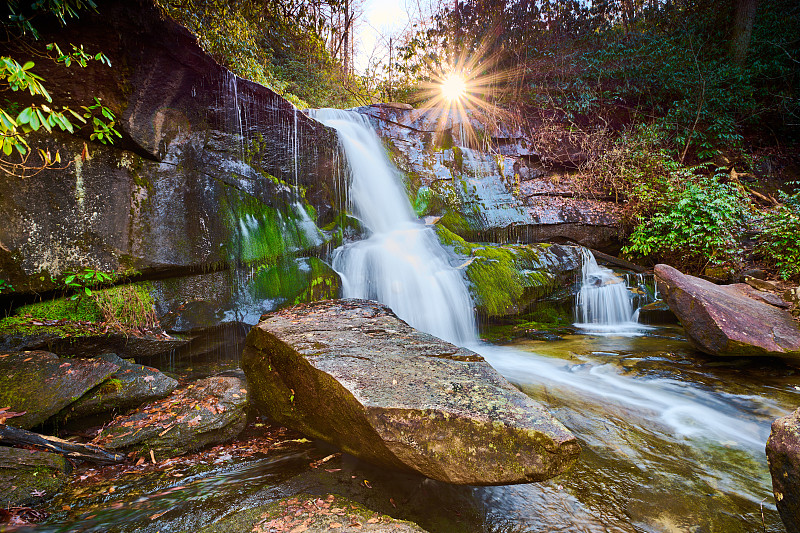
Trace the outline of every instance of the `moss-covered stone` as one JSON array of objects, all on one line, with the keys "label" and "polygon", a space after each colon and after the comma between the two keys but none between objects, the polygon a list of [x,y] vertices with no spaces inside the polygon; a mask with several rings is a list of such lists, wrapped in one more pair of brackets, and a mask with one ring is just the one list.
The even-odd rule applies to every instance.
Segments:
[{"label": "moss-covered stone", "polygon": [[62,359],[51,353],[39,351],[24,352],[0,353],[0,407],[9,407],[13,411],[26,413],[21,416],[8,419],[7,424],[28,430],[42,423],[81,397],[89,390],[100,384],[118,370],[118,365],[104,360]]},{"label": "moss-covered stone", "polygon": [[32,506],[52,497],[66,484],[69,463],[60,455],[38,451],[0,446],[0,507],[5,508],[20,506]]},{"label": "moss-covered stone", "polygon": [[470,258],[465,267],[473,298],[481,314],[488,317],[503,316],[523,312],[536,300],[547,296],[568,278],[572,278],[580,267],[577,251],[570,247],[555,247],[548,245],[502,245],[469,243],[440,223],[435,228],[442,244],[451,248],[456,253]]},{"label": "moss-covered stone", "polygon": [[237,436],[244,429],[247,417],[248,387],[243,375],[240,371],[214,376],[195,382],[173,392],[169,397],[150,403],[132,414],[117,417],[105,427],[96,440],[98,444],[111,449],[134,450],[145,456],[151,451],[159,456],[177,456],[213,444],[223,443]]}]

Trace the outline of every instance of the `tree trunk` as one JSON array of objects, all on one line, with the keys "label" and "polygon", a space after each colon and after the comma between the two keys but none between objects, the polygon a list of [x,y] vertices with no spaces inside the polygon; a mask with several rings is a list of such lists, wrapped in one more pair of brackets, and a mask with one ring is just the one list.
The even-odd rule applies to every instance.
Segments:
[{"label": "tree trunk", "polygon": [[752,29],[756,13],[757,4],[758,0],[736,0],[734,22],[732,32],[732,38],[730,44],[730,53],[732,61],[737,65],[743,65],[745,60],[751,39]]},{"label": "tree trunk", "polygon": [[102,464],[110,464],[125,462],[125,455],[108,451],[98,446],[87,444],[80,444],[67,441],[55,437],[42,435],[4,424],[0,424],[0,445],[17,446],[33,446],[51,452],[60,454],[72,459],[77,459]]}]

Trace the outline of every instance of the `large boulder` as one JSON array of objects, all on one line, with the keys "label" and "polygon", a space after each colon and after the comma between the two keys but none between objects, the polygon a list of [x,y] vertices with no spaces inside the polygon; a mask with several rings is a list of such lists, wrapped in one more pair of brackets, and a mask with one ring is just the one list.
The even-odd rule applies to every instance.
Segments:
[{"label": "large boulder", "polygon": [[683,326],[690,342],[699,350],[713,355],[726,356],[793,356],[800,355],[800,327],[785,310],[768,304],[764,301],[750,296],[749,291],[735,285],[718,285],[702,279],[683,274],[674,268],[661,264],[655,266],[655,274],[659,288],[668,304]]},{"label": "large boulder", "polygon": [[32,351],[0,353],[0,407],[9,407],[11,411],[26,413],[21,416],[7,419],[9,425],[25,429],[30,429],[42,423],[81,397],[87,392],[106,380],[119,369],[118,364],[100,359],[63,359],[49,352]]},{"label": "large boulder", "polygon": [[53,497],[66,482],[70,466],[66,459],[60,455],[38,451],[0,446],[0,508],[36,505],[46,499]]},{"label": "large boulder", "polygon": [[618,250],[622,214],[621,205],[601,191],[588,190],[581,179],[573,179],[565,167],[573,168],[583,162],[585,156],[562,145],[559,153],[540,153],[528,134],[510,121],[500,121],[469,111],[465,114],[440,108],[410,109],[383,104],[377,104],[357,109],[368,117],[391,151],[393,160],[406,175],[409,194],[419,214],[441,215],[443,224],[467,240],[505,243],[576,242],[584,246],[614,252]]},{"label": "large boulder", "polygon": [[133,450],[145,455],[150,452],[159,455],[173,457],[211,445],[227,442],[237,436],[246,426],[248,398],[247,382],[242,372],[238,371],[217,375],[197,381],[175,391],[169,397],[150,403],[131,414],[117,417],[105,427],[95,441],[97,445],[116,450]]},{"label": "large boulder", "polygon": [[304,305],[272,314],[249,332],[241,363],[251,385],[254,401],[276,421],[334,445],[351,454],[378,465],[415,472],[431,478],[452,483],[479,485],[522,483],[547,479],[566,471],[575,461],[581,449],[574,436],[541,406],[517,390],[477,354],[411,328],[380,303],[360,300],[331,300]]},{"label": "large boulder", "polygon": [[773,490],[778,510],[788,533],[800,533],[800,408],[792,413],[776,420],[772,424],[771,433],[766,446],[766,452],[773,484]]}]

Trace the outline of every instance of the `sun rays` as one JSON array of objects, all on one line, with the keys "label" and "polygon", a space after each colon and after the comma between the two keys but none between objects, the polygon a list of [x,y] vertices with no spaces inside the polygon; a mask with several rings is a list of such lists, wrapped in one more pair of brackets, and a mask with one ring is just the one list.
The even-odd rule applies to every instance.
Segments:
[{"label": "sun rays", "polygon": [[471,53],[449,54],[456,60],[431,66],[430,80],[421,84],[420,99],[422,103],[420,109],[436,121],[438,132],[451,128],[455,123],[461,124],[458,134],[463,145],[478,148],[480,144],[473,122],[479,122],[488,133],[507,112],[498,107],[495,102],[498,96],[498,86],[518,75],[518,69],[504,69],[500,71],[496,70],[497,58],[487,55],[488,45],[482,44],[479,48]]}]

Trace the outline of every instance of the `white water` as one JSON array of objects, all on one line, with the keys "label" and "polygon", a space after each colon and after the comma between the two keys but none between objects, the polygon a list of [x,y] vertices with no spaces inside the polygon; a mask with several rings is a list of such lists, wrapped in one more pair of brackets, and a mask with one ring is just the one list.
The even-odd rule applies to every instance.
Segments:
[{"label": "white water", "polygon": [[[385,150],[365,117],[352,112],[336,110],[318,110],[313,117],[338,131],[351,171],[350,197],[351,207],[371,233],[368,239],[346,244],[334,252],[333,267],[342,275],[345,296],[378,300],[390,306],[396,314],[417,328],[478,352],[506,377],[525,388],[543,387],[549,395],[563,398],[577,409],[597,410],[600,417],[617,416],[631,418],[651,431],[737,446],[759,454],[763,453],[764,428],[755,423],[747,408],[736,407],[750,402],[748,397],[726,398],[697,386],[671,378],[635,378],[621,374],[617,366],[592,362],[575,363],[509,348],[485,345],[477,340],[472,304],[464,279],[450,266],[433,230],[419,223],[414,217],[399,177],[385,154]],[[586,332],[619,335],[639,334],[648,327],[636,323],[630,294],[625,283],[610,270],[599,266],[588,251],[584,263],[582,288],[578,300],[578,315]]]},{"label": "white water", "polygon": [[376,134],[365,117],[354,112],[330,109],[314,110],[314,118],[337,131],[350,168],[349,196],[351,209],[370,233],[367,239],[346,244],[333,252],[332,266],[343,278],[343,296],[376,300],[388,305],[398,316],[416,328],[456,344],[474,342],[477,338],[472,302],[461,273],[450,265],[434,231],[419,222],[414,216],[400,180]]},{"label": "white water", "polygon": [[628,289],[624,279],[618,276],[610,269],[599,266],[590,250],[583,249],[583,257],[581,287],[576,300],[575,313],[577,322],[575,326],[592,333],[623,335],[638,334],[648,328],[637,322],[638,310],[633,308],[632,295]]}]

